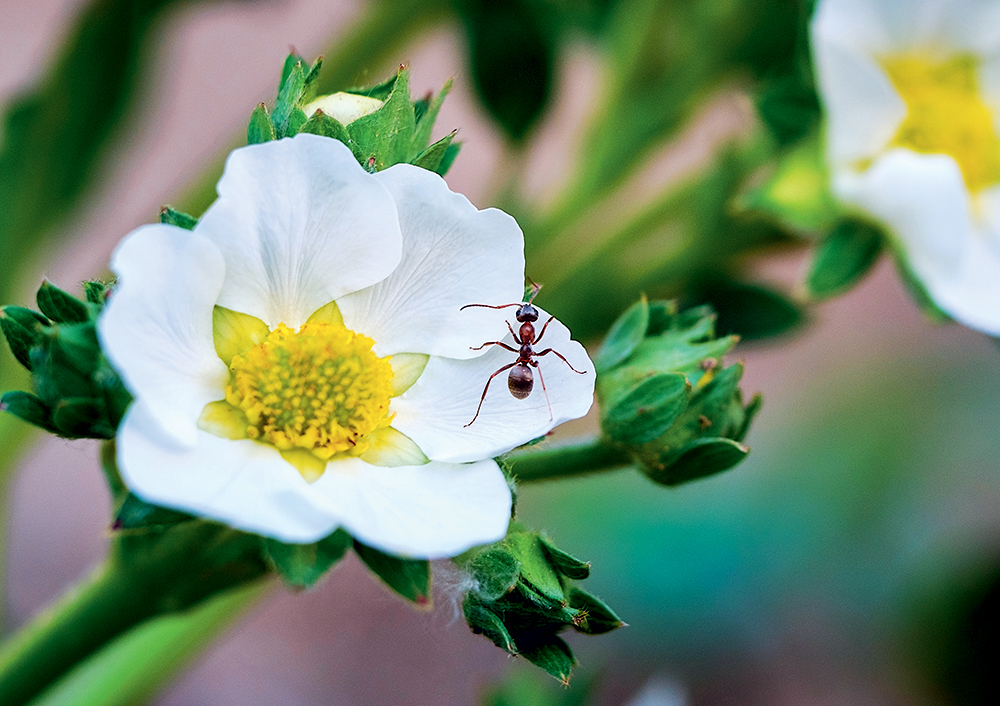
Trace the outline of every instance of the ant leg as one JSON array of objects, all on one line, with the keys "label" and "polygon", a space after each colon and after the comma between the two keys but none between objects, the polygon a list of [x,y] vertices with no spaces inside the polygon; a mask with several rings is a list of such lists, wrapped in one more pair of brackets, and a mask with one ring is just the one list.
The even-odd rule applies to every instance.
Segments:
[{"label": "ant leg", "polygon": [[475,415],[471,421],[462,428],[470,427],[478,417],[480,412],[490,385],[493,379],[498,375],[506,370],[515,366],[518,362],[514,362],[504,366],[492,374],[488,380],[481,397],[481,399]]},{"label": "ant leg", "polygon": [[545,323],[542,328],[540,333],[535,339],[533,343],[536,344],[540,341],[545,332],[546,329],[549,323],[555,318],[553,314]]},{"label": "ant leg", "polygon": [[519,349],[516,349],[502,342],[498,341],[491,342],[487,342],[477,347],[470,347],[470,350],[481,350],[487,346],[492,345],[498,345],[504,348],[509,351],[517,353]]},{"label": "ant leg", "polygon": [[547,355],[549,353],[553,353],[569,366],[570,369],[579,374],[585,374],[586,371],[580,371],[574,368],[572,365],[563,355],[551,348],[548,348],[541,352],[535,354],[536,357]]},{"label": "ant leg", "polygon": [[544,382],[544,378],[540,367],[537,361],[532,361],[532,365],[538,372],[541,383],[548,408],[550,419],[549,418],[550,423],[554,419],[550,400],[548,395],[546,386]]},{"label": "ant leg", "polygon": [[468,304],[460,307],[459,311],[472,307],[476,307],[496,309],[501,309],[510,307],[515,306],[520,306],[523,304],[520,302],[511,303],[502,305],[473,304]]},{"label": "ant leg", "polygon": [[522,341],[514,331],[508,319],[506,323],[511,334],[517,344],[520,345],[523,343]]}]

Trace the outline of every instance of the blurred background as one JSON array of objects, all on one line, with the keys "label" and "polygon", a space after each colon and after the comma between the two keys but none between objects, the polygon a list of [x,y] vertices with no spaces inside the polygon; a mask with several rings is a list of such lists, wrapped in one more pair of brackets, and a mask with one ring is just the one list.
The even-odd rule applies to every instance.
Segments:
[{"label": "blurred background", "polygon": [[[955,324],[935,325],[914,304],[887,257],[843,297],[802,306],[810,242],[808,228],[720,226],[732,239],[692,226],[707,219],[675,185],[697,183],[734,149],[747,166],[726,173],[743,182],[783,148],[770,143],[760,159],[758,93],[788,66],[800,66],[803,6],[795,2],[501,2],[159,1],[0,0],[0,101],[8,123],[0,145],[2,290],[8,303],[28,304],[42,276],[68,289],[104,271],[112,247],[135,226],[156,220],[163,203],[201,213],[226,151],[240,144],[253,106],[272,99],[289,46],[310,60],[324,53],[334,88],[376,82],[409,62],[414,97],[456,81],[436,123],[435,139],[458,127],[463,148],[446,180],[481,208],[498,205],[516,214],[527,232],[529,276],[547,285],[538,301],[595,344],[611,319],[642,292],[714,300],[722,315],[719,327],[748,335],[733,357],[746,362],[743,390],[764,392],[765,405],[747,440],[754,452],[735,470],[676,489],[654,486],[634,469],[522,487],[519,497],[521,519],[595,567],[587,588],[616,608],[629,627],[603,637],[570,636],[581,665],[568,692],[469,631],[456,608],[457,578],[446,564],[437,567],[435,609],[421,614],[390,595],[350,556],[314,591],[272,591],[213,642],[184,644],[175,660],[192,666],[167,680],[152,702],[162,706],[472,704],[514,678],[553,704],[585,691],[593,704],[626,704],[653,680],[651,704],[900,704],[997,703],[986,648],[996,643],[1000,597],[1000,372],[996,342]],[[110,509],[94,444],[34,435],[17,420],[3,419],[6,630],[16,629],[88,572],[104,555]],[[718,283],[729,293],[751,286],[767,305],[727,311]],[[24,384],[9,353],[0,360],[4,390]],[[564,437],[597,431],[594,419],[559,430]],[[649,222],[629,241],[619,234],[643,219]],[[505,31],[525,42],[503,54]],[[661,66],[645,54],[666,47]],[[695,221],[668,221],[693,209]]]}]

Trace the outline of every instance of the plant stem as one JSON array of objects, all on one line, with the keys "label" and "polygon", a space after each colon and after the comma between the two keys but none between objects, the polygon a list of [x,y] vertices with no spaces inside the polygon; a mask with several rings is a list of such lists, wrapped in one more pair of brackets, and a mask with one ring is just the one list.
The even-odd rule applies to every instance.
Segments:
[{"label": "plant stem", "polygon": [[612,446],[602,439],[598,438],[585,441],[537,450],[527,449],[513,453],[504,459],[517,481],[522,483],[567,478],[585,474],[615,470],[632,464],[631,460],[625,452]]}]

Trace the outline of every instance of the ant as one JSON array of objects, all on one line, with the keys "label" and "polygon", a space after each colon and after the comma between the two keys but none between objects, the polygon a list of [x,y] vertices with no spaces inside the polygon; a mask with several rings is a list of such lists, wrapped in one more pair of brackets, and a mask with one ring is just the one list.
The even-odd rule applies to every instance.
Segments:
[{"label": "ant", "polygon": [[553,417],[551,406],[540,367],[536,358],[552,353],[565,362],[570,369],[579,374],[585,374],[585,371],[576,370],[563,355],[551,348],[536,353],[533,348],[543,337],[548,325],[555,317],[550,315],[536,338],[534,324],[539,318],[538,310],[531,304],[542,286],[533,282],[531,294],[526,301],[501,305],[471,304],[463,306],[460,310],[472,307],[498,309],[519,306],[515,316],[520,325],[519,332],[515,333],[509,321],[505,322],[515,341],[519,346],[519,350],[500,341],[487,342],[470,350],[481,350],[487,346],[496,345],[519,355],[515,361],[502,367],[492,374],[486,384],[475,415],[465,427],[469,427],[478,417],[492,380],[501,373],[509,369],[508,388],[512,396],[518,399],[526,399],[533,390],[533,375],[531,367],[538,370],[551,421]]}]

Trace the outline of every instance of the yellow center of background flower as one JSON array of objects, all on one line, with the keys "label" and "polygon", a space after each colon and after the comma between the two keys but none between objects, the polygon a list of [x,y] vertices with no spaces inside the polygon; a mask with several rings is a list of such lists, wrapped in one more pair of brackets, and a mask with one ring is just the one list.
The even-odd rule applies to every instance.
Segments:
[{"label": "yellow center of background flower", "polygon": [[932,60],[920,55],[898,55],[884,59],[882,63],[896,89],[906,104],[907,113],[892,144],[926,154],[936,153],[947,154],[956,160],[969,190],[973,192],[1000,182],[1000,140],[995,129],[993,113],[981,96],[977,74],[978,60],[970,56],[957,56],[943,60]]},{"label": "yellow center of background flower", "polygon": [[226,390],[226,401],[244,412],[249,424],[247,437],[270,443],[280,450],[305,449],[323,460],[343,451],[358,455],[367,449],[371,432],[389,425],[391,418],[388,413],[393,374],[388,358],[380,358],[372,351],[373,341],[340,325],[317,322],[304,324],[298,332],[280,323],[261,343],[232,358],[230,382]]}]

